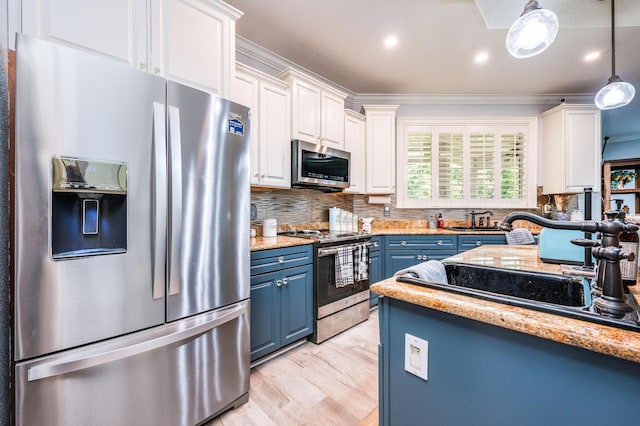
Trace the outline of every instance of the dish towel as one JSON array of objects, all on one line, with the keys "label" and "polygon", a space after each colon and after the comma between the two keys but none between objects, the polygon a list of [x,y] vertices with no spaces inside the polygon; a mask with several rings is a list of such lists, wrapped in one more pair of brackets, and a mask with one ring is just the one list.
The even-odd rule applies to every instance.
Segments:
[{"label": "dish towel", "polygon": [[368,251],[366,245],[357,245],[353,253],[354,255],[354,279],[356,282],[366,280],[369,278],[368,271]]},{"label": "dish towel", "polygon": [[444,266],[440,261],[434,260],[430,260],[396,272],[394,276],[409,274],[413,275],[416,278],[426,281],[442,284],[448,284],[446,272]]},{"label": "dish towel", "polygon": [[505,233],[506,240],[508,245],[531,245],[535,244],[535,240],[532,234],[528,229],[520,228],[515,228],[510,231]]},{"label": "dish towel", "polygon": [[354,276],[353,253],[352,247],[339,247],[336,249],[335,262],[335,287],[344,287],[348,285],[354,284]]}]

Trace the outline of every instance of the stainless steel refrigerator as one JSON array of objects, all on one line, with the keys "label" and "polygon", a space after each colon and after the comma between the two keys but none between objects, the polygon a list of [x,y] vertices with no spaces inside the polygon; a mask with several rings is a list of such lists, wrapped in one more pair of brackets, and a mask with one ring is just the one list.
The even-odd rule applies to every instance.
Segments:
[{"label": "stainless steel refrigerator", "polygon": [[19,35],[17,42],[16,82],[15,195],[13,248],[15,421],[19,425],[194,425],[248,400],[249,378],[249,110],[222,98],[133,69],[125,64],[39,39]]}]

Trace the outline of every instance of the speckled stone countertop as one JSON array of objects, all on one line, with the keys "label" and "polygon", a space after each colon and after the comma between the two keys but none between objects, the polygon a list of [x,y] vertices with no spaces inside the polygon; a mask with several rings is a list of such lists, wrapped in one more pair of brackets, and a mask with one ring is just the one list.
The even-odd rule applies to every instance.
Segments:
[{"label": "speckled stone countertop", "polygon": [[279,236],[275,237],[256,237],[250,239],[250,251],[256,251],[270,249],[289,247],[302,245],[313,244],[313,240],[307,239],[283,236]]},{"label": "speckled stone countertop", "polygon": [[[395,278],[390,278],[371,285],[371,290],[382,295],[459,316],[509,329],[635,362],[640,364],[640,332],[635,332],[543,312],[484,300],[440,290],[396,282]],[[538,246],[496,246],[486,245],[451,257],[447,260],[505,268],[554,273],[561,273],[561,266],[544,263],[538,258]],[[636,300],[640,303],[640,285],[635,285],[631,290]]]}]

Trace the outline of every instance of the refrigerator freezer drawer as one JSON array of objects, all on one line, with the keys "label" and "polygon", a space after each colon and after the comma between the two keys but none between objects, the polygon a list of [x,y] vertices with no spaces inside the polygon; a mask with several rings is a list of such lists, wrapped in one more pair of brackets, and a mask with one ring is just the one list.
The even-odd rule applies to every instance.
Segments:
[{"label": "refrigerator freezer drawer", "polygon": [[174,323],[124,337],[17,364],[16,369],[16,423],[20,425],[42,424],[55,425],[195,425],[221,412],[237,403],[246,402],[249,388],[249,301],[243,301],[236,304]]}]

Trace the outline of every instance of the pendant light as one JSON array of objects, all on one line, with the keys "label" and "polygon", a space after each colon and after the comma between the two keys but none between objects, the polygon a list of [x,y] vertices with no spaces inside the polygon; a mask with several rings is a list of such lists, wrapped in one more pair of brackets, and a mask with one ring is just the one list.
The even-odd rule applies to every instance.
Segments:
[{"label": "pendant light", "polygon": [[611,0],[611,40],[612,46],[611,50],[612,64],[612,74],[607,84],[598,91],[595,97],[595,104],[599,109],[604,110],[619,108],[629,104],[635,95],[635,89],[633,85],[622,80],[615,72],[615,0]]},{"label": "pendant light", "polygon": [[525,6],[524,10],[519,18],[513,24],[510,28],[506,40],[506,48],[511,55],[517,58],[525,58],[537,55],[543,51],[555,40],[559,27],[557,16],[552,12],[546,9],[540,7],[537,0],[530,0]]}]

